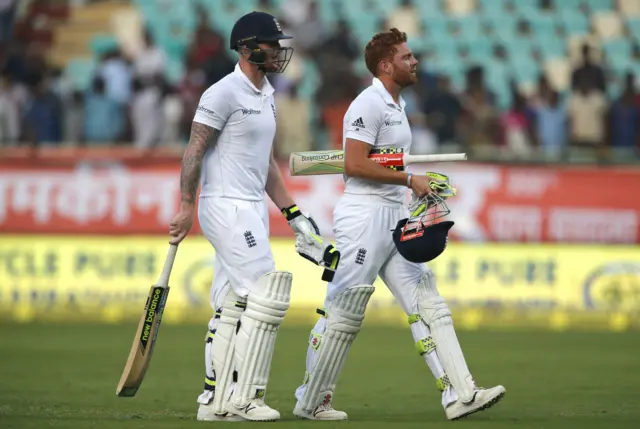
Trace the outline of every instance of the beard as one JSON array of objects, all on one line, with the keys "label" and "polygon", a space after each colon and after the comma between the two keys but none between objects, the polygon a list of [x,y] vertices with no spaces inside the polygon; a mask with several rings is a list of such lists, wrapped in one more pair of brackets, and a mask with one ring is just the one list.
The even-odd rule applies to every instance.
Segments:
[{"label": "beard", "polygon": [[[417,74],[412,73],[411,71],[403,71],[401,72],[397,72],[394,77],[394,82],[399,86],[403,88],[416,84],[418,80]],[[416,72],[417,73],[417,69]]]}]

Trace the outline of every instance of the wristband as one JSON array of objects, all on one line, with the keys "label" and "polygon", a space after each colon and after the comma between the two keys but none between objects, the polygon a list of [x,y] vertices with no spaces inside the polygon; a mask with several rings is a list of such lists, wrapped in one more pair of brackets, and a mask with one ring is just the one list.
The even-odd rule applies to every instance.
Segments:
[{"label": "wristband", "polygon": [[412,173],[408,173],[407,186],[408,187],[410,188],[411,187],[411,183]]},{"label": "wristband", "polygon": [[295,204],[291,206],[286,208],[281,209],[282,214],[283,214],[287,221],[290,221],[299,216],[302,214],[297,205],[296,206]]}]

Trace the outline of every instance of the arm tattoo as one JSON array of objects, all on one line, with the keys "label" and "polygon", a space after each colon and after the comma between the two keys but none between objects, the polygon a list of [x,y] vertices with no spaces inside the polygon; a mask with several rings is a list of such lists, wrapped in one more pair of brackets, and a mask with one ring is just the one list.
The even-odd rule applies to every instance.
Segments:
[{"label": "arm tattoo", "polygon": [[189,144],[183,156],[180,179],[181,195],[181,202],[186,203],[195,203],[201,172],[201,166],[203,157],[205,153],[209,148],[213,148],[217,142],[220,132],[219,130],[197,122],[192,122],[191,133]]}]

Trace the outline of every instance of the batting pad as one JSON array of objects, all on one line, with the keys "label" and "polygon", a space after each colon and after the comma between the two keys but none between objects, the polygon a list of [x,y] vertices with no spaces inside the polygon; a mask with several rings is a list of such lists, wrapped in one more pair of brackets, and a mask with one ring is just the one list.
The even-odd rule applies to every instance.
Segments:
[{"label": "batting pad", "polygon": [[237,374],[237,382],[232,398],[233,405],[238,408],[245,408],[253,398],[264,397],[268,380],[278,329],[284,318],[289,307],[292,273],[279,271],[266,274],[259,279],[247,299],[247,307],[240,319],[240,327],[236,336],[235,353]]},{"label": "batting pad", "polygon": [[232,289],[229,289],[222,308],[217,326],[216,332],[212,340],[210,350],[216,385],[216,392],[214,395],[213,403],[214,413],[224,415],[227,411],[225,406],[227,397],[226,392],[233,380],[234,360],[234,350],[237,326],[241,316],[246,306],[246,300],[235,294]]},{"label": "batting pad", "polygon": [[468,368],[454,329],[451,313],[444,299],[438,293],[433,280],[433,274],[429,272],[423,278],[419,286],[418,297],[419,314],[429,327],[434,340],[440,362],[445,371],[459,398],[465,403],[471,402],[474,398],[475,384]]},{"label": "batting pad", "polygon": [[375,288],[369,285],[358,285],[347,289],[330,302],[326,309],[326,328],[317,351],[315,364],[307,380],[307,386],[302,397],[298,402],[299,407],[309,414],[313,414],[316,409],[323,401],[330,400],[335,389],[337,379],[342,370],[349,350],[363,323],[365,310],[371,296]]}]

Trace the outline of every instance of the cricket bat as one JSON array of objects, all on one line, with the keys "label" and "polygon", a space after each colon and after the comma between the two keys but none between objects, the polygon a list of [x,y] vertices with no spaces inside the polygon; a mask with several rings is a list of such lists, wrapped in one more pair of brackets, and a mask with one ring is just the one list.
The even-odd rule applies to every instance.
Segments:
[{"label": "cricket bat", "polygon": [[[321,151],[294,152],[290,154],[289,168],[291,176],[315,175],[336,174],[340,174],[344,173],[344,150],[329,150]],[[448,154],[418,155],[412,155],[396,149],[380,149],[382,150],[372,151],[369,158],[383,166],[389,168],[396,170],[403,170],[408,164],[431,162],[442,162],[463,161],[467,159],[466,153]]]},{"label": "cricket bat", "polygon": [[151,360],[169,290],[168,282],[177,250],[177,245],[170,245],[166,259],[159,279],[155,285],[151,287],[133,342],[126,364],[116,391],[118,397],[133,397],[141,385]]}]

